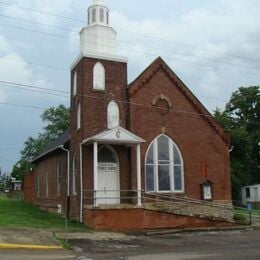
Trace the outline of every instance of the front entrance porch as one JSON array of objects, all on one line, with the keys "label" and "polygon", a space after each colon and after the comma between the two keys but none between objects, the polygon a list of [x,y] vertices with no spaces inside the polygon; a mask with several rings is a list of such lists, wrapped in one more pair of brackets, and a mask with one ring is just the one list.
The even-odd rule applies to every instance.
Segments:
[{"label": "front entrance porch", "polygon": [[[117,127],[111,130],[107,130],[99,134],[87,139],[80,144],[80,168],[81,190],[81,221],[83,217],[83,206],[86,205],[96,208],[106,205],[117,205],[128,201],[131,205],[135,199],[135,203],[138,207],[142,207],[141,182],[141,149],[140,144],[146,141],[125,129],[121,127]],[[136,161],[136,180],[135,191],[124,189],[123,190],[120,184],[120,179],[125,172],[121,172],[120,165],[122,165],[122,160],[120,163],[120,157],[114,147],[120,147],[130,147],[135,150],[136,158],[133,160]],[[83,168],[83,147],[86,147],[93,144],[93,173],[92,171],[93,184],[92,189],[88,190],[83,186],[83,172],[85,180],[87,176]],[[126,163],[129,163],[130,159],[125,157]],[[88,201],[93,201],[91,206]],[[129,178],[128,182],[131,182]]]}]

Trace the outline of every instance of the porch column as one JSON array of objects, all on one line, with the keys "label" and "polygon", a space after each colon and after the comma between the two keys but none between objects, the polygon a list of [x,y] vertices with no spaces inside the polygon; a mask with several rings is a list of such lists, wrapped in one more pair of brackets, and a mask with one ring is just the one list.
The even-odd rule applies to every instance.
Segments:
[{"label": "porch column", "polygon": [[137,204],[140,208],[142,205],[142,201],[141,184],[141,159],[140,144],[137,145],[136,153],[137,159],[136,157],[137,165]]},{"label": "porch column", "polygon": [[94,186],[93,191],[94,189],[94,207],[98,207],[97,197],[98,193],[97,195],[98,185],[98,143],[96,142],[94,142],[93,147],[93,174]]}]

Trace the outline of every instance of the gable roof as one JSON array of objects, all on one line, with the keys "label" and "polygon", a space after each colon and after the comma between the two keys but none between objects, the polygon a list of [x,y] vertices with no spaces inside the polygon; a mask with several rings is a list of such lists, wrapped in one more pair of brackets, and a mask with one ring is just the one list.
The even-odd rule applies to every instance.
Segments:
[{"label": "gable roof", "polygon": [[95,142],[99,142],[111,144],[139,144],[144,142],[146,141],[131,132],[119,126],[112,129],[106,130],[98,134],[83,141],[82,144]]},{"label": "gable roof", "polygon": [[51,143],[46,147],[45,147],[39,155],[34,159],[33,159],[32,163],[36,162],[37,161],[43,157],[51,153],[60,149],[61,149],[61,147],[67,144],[70,140],[70,130],[68,129],[64,131],[64,133],[59,136],[56,140]]},{"label": "gable roof", "polygon": [[[213,129],[221,138],[226,145],[229,145],[229,135],[225,131],[223,127],[219,124],[211,114],[196,97],[191,91],[166,63],[161,57],[159,57],[153,61],[135,80],[128,85],[127,89],[129,97],[133,96],[144,86],[161,70],[165,73],[168,78],[174,83],[186,98],[195,109],[197,112],[192,113],[201,116]],[[184,113],[186,111],[179,111]]]}]

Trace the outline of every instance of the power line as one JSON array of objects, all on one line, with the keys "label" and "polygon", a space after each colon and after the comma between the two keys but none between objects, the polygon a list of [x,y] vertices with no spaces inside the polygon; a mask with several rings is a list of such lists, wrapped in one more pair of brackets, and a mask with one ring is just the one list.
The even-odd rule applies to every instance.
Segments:
[{"label": "power line", "polygon": [[[7,87],[13,85],[18,88],[21,86],[22,89],[24,87],[29,88],[28,91],[31,89],[37,89],[45,91],[44,93],[47,94],[50,92],[47,91],[53,91],[49,94],[52,94],[52,92],[65,94],[69,95],[70,93],[69,91],[55,90],[48,88],[39,87],[30,85],[16,83],[8,81],[1,81],[0,79],[0,84],[5,84],[1,86],[5,86]],[[211,97],[204,96],[198,95],[201,97],[205,99],[217,100],[218,101],[228,102],[229,100],[222,99]],[[82,95],[77,95],[80,96],[84,96]],[[92,97],[94,98],[96,97],[94,96]],[[89,96],[91,97],[93,96]],[[65,95],[64,96],[65,98]]]},{"label": "power line", "polygon": [[[207,113],[201,113],[183,110],[181,109],[171,108],[169,112],[172,113],[177,113],[189,115],[189,116],[198,118],[203,117],[213,118],[213,117],[210,113],[206,114]],[[140,103],[132,102],[116,99],[114,99],[118,102],[126,105],[130,105],[142,107],[147,108],[153,108],[155,107],[151,105],[147,105]],[[10,105],[14,106],[30,108],[35,109],[40,109],[44,110],[48,108],[46,108],[31,106],[21,104],[2,102],[0,102],[0,104]],[[105,100],[106,100],[110,101],[111,99],[112,98],[100,97],[88,95],[77,95],[81,97],[87,98],[104,101]],[[249,124],[260,125],[260,123],[254,122],[246,121],[243,123]],[[156,108],[159,109],[164,109],[166,108],[158,107]],[[230,117],[230,119],[234,119],[235,118]]]},{"label": "power line", "polygon": [[4,102],[0,101],[0,105],[8,105],[12,106],[21,107],[35,109],[45,110],[46,108],[35,106],[20,104],[14,103]]},{"label": "power line", "polygon": [[52,69],[64,71],[68,71],[70,70],[65,68],[53,66],[51,65],[38,63],[26,60],[23,59],[23,60],[11,58],[9,57],[0,57],[0,59],[8,60],[20,63],[24,63],[25,62],[31,65],[33,65],[42,67]]},{"label": "power line", "polygon": [[25,10],[33,12],[42,14],[50,16],[53,16],[69,20],[78,22],[82,22],[83,21],[72,17],[71,17],[60,15],[54,13],[42,11],[36,9],[20,6],[16,4],[9,3],[3,2],[1,0],[0,5],[10,6]]},{"label": "power line", "polygon": [[44,91],[32,89],[30,89],[23,87],[8,85],[1,85],[1,84],[0,82],[0,86],[11,88],[17,89],[21,90],[28,91],[36,93],[46,94],[54,96],[65,97],[63,98],[68,98],[68,94],[67,96],[55,93],[52,93]]},{"label": "power line", "polygon": [[[152,39],[154,39],[162,41],[180,45],[185,46],[191,48],[193,48],[208,52],[212,52],[236,58],[250,61],[260,63],[260,60],[257,60],[246,57],[231,54],[219,51],[200,47],[182,42],[174,41],[145,34],[138,33],[119,28],[118,29],[119,31],[123,31],[129,33],[129,34],[133,34]],[[80,19],[73,18],[68,16],[60,15],[56,13],[45,12],[40,10],[26,7],[20,6],[16,4],[12,4],[1,1],[0,4],[1,5],[11,6],[29,11],[38,13],[46,15],[53,16],[81,23],[81,24],[86,22],[85,21]]]},{"label": "power line", "polygon": [[[222,69],[234,72],[240,73],[257,76],[260,76],[260,74],[259,74],[248,72],[237,70],[227,68],[223,68],[215,66],[203,64],[204,63],[195,62],[184,60],[177,59],[167,56],[166,55],[167,59],[177,62],[182,62],[190,64],[197,65],[209,68],[212,70],[218,70]],[[31,32],[45,35],[57,38],[68,39],[70,38],[63,36],[55,34],[48,33],[40,31],[14,26],[4,24],[0,24],[1,26],[5,26],[11,28],[19,30],[27,31]],[[137,50],[131,52],[147,55],[155,57],[154,56],[156,55],[153,53],[144,52],[136,51]],[[124,49],[120,47],[119,49],[126,51],[129,51],[129,47],[128,49]],[[74,38],[74,41],[80,42],[79,40],[75,40]],[[102,46],[108,46],[103,44]]]},{"label": "power line", "polygon": [[[70,33],[73,32],[78,33],[78,31],[74,30],[70,30],[66,28],[62,27],[55,26],[41,23],[30,21],[23,19],[18,18],[4,15],[0,15],[1,16],[7,18],[16,20],[32,24],[37,25],[45,26],[49,28],[53,28],[70,32]],[[221,63],[233,66],[239,66],[247,69],[260,70],[260,68],[258,68],[246,66],[239,64],[235,64],[230,62],[222,61],[214,59],[202,57],[196,55],[195,57],[199,59],[210,61],[218,63]],[[171,49],[163,49],[149,45],[145,44],[145,45],[139,42],[138,44],[143,47],[146,47],[157,50],[172,54],[173,53],[182,56],[191,57],[191,55],[170,50]],[[116,41],[121,42],[125,44],[130,44],[135,45],[135,43],[128,41],[118,40]],[[99,36],[100,38],[105,39],[110,39],[110,38],[102,36]],[[62,68],[52,67],[56,69],[66,70],[68,69]],[[45,65],[39,64],[42,66],[50,67],[51,68],[52,66]],[[36,65],[40,65],[38,64],[32,63],[32,64]]]},{"label": "power line", "polygon": [[26,84],[17,83],[13,82],[0,80],[0,83],[13,85],[18,86],[30,88],[42,90],[45,90],[57,93],[62,93],[67,94],[71,93],[68,91],[58,90],[49,88],[45,88],[32,85]]}]

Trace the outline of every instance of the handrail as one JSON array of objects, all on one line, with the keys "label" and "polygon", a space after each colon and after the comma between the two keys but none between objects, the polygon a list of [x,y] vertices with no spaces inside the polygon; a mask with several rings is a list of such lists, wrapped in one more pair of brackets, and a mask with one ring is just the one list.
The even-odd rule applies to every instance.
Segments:
[{"label": "handrail", "polygon": [[[142,200],[146,200],[144,199],[151,200],[157,202],[167,202],[171,204],[175,204],[179,202],[187,203],[192,203],[204,206],[208,206],[217,208],[230,211],[231,210],[238,209],[245,210],[245,208],[236,206],[232,206],[214,202],[195,199],[187,197],[183,197],[177,196],[174,194],[168,195],[170,194],[163,194],[151,192],[146,192],[145,190],[141,190],[142,194]],[[94,200],[101,199],[105,200],[114,199],[136,199],[139,197],[135,196],[123,196],[125,197],[119,196],[104,197],[96,196],[83,196],[84,199],[96,199]],[[138,191],[136,190],[90,190],[84,189],[83,193],[91,192],[95,193],[102,192],[118,192],[120,193],[125,192],[129,192],[138,193]],[[252,212],[252,216],[258,218],[260,218],[260,216]],[[241,212],[241,214],[248,214],[245,212]],[[152,198],[153,196],[157,198]]]}]

